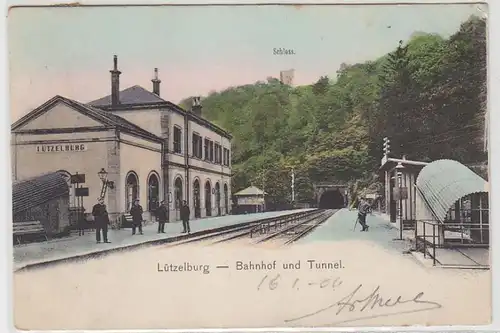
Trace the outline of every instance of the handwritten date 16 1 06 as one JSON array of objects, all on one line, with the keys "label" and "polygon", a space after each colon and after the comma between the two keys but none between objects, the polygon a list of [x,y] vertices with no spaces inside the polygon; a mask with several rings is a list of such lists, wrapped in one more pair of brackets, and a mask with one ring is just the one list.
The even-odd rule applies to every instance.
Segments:
[{"label": "handwritten date 16 1 06", "polygon": [[[274,290],[280,287],[290,288],[295,291],[304,286],[320,288],[326,291],[329,289],[333,291],[332,298],[339,298],[334,300],[329,304],[309,313],[300,315],[294,318],[286,319],[285,322],[289,322],[298,321],[324,314],[336,317],[343,313],[359,313],[348,319],[338,319],[327,325],[358,321],[362,319],[371,319],[379,317],[385,317],[431,310],[437,309],[442,307],[442,305],[434,301],[424,299],[424,292],[419,292],[415,296],[407,298],[400,296],[395,297],[382,295],[380,285],[368,292],[363,290],[363,284],[360,284],[353,290],[345,296],[337,296],[343,294],[342,290],[337,290],[347,288],[338,288],[344,283],[339,278],[331,279],[325,279],[315,282],[304,282],[297,278],[286,282],[282,281],[281,275],[277,274],[276,276],[270,277],[268,275],[264,276],[258,285],[257,290],[265,289]],[[369,313],[377,309],[386,309],[381,313],[373,314]],[[406,308],[402,308],[405,304]]]},{"label": "handwritten date 16 1 06", "polygon": [[[310,281],[306,282],[302,281],[298,278],[291,280],[287,283],[285,281],[284,287],[288,287],[294,290],[299,290],[302,286],[313,287],[317,287],[322,289],[327,288],[334,289],[342,284],[341,278],[329,278],[314,282]],[[280,284],[283,284],[281,280],[282,280],[281,275],[277,274],[276,276],[272,277],[265,275],[261,280],[257,287],[257,290],[265,289],[274,290],[279,287]]]}]

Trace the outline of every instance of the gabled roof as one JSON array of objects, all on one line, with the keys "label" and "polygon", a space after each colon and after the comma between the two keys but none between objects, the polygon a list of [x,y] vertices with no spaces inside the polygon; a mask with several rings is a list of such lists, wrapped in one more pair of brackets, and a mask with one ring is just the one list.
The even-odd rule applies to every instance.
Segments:
[{"label": "gabled roof", "polygon": [[229,139],[232,139],[232,135],[224,129],[206,119],[186,110],[172,102],[162,99],[157,95],[138,85],[120,91],[120,104],[115,106],[111,105],[111,95],[104,97],[88,103],[86,105],[106,111],[126,111],[136,109],[146,109],[167,108],[184,116],[186,115],[195,122],[210,129],[219,134]]},{"label": "gabled roof", "polygon": [[[146,104],[152,104],[165,103],[166,101],[161,98],[157,95],[153,93],[138,85],[135,85],[119,92],[119,99],[121,105]],[[88,105],[100,107],[101,106],[111,106],[111,95],[109,95],[104,97],[88,103]]]},{"label": "gabled roof", "polygon": [[234,194],[236,196],[251,196],[264,195],[265,193],[265,192],[258,188],[254,186],[250,186]]},{"label": "gabled roof", "polygon": [[61,196],[69,195],[69,188],[65,178],[59,172],[55,172],[20,181],[14,182],[12,191],[13,207],[13,215],[20,213],[34,207],[36,207]]},{"label": "gabled roof", "polygon": [[429,164],[422,169],[416,181],[416,186],[437,219],[443,221],[447,213],[454,203],[459,199],[470,194],[484,192],[488,192],[488,186],[487,182],[464,165],[454,160],[438,160]]},{"label": "gabled roof", "polygon": [[61,102],[83,114],[105,125],[115,128],[133,135],[136,135],[157,142],[162,141],[161,138],[125,119],[109,112],[103,111],[70,99],[57,95],[29,113],[14,123],[11,127],[11,131],[14,131],[26,123],[42,114],[55,104]]}]

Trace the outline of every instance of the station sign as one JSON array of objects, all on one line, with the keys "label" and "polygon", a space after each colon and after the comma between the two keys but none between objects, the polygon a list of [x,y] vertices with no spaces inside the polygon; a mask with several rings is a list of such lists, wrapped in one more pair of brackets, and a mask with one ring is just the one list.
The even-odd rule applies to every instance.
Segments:
[{"label": "station sign", "polygon": [[87,187],[82,187],[80,188],[76,188],[75,191],[75,196],[78,197],[88,197],[89,195],[89,188]]},{"label": "station sign", "polygon": [[45,145],[39,145],[35,146],[36,152],[39,153],[62,153],[79,152],[83,152],[87,151],[87,145],[83,144],[47,144]]},{"label": "station sign", "polygon": [[71,175],[71,183],[74,184],[78,184],[85,183],[85,174],[73,174],[75,175]]}]

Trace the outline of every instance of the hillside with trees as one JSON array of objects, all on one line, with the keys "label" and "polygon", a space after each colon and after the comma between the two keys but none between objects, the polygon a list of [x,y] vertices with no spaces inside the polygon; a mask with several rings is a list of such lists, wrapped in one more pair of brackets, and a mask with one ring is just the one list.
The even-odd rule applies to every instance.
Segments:
[{"label": "hillside with trees", "polygon": [[295,172],[296,202],[309,202],[312,198],[312,182],[342,182],[358,188],[377,185],[377,172],[382,156],[382,140],[385,135],[391,139],[391,155],[397,157],[404,154],[410,159],[429,161],[442,158],[451,158],[466,164],[484,164],[488,157],[483,150],[484,140],[484,117],[486,109],[486,21],[472,16],[448,40],[434,34],[416,33],[407,41],[401,41],[392,52],[378,59],[358,64],[342,64],[335,78],[323,77],[309,86],[290,87],[273,78],[263,82],[230,88],[203,98],[204,116],[234,134],[232,155],[233,171],[233,193],[252,184],[264,188],[278,204],[290,202],[290,180],[292,167]]}]

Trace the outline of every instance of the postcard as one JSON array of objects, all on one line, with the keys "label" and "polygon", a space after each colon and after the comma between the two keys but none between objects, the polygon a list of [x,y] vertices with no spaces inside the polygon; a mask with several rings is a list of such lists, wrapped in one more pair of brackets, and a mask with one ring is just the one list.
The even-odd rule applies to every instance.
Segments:
[{"label": "postcard", "polygon": [[485,325],[491,323],[491,296],[489,200],[487,78],[487,6],[475,4],[343,5],[75,6],[12,7],[8,12],[10,81],[14,324],[21,330],[188,329]]}]

